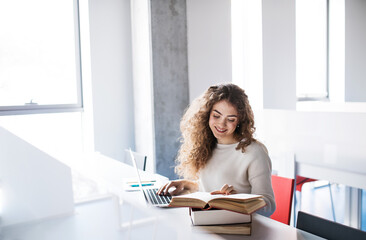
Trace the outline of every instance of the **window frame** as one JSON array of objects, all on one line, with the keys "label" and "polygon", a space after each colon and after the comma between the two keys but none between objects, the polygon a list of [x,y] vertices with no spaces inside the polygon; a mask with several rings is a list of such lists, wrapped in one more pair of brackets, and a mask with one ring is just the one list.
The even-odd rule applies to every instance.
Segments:
[{"label": "window frame", "polygon": [[73,104],[49,104],[47,105],[29,104],[10,106],[0,106],[0,116],[9,115],[21,115],[30,114],[49,113],[72,112],[83,112],[83,99],[82,76],[81,51],[80,28],[80,17],[79,0],[73,0],[74,24],[75,41],[75,45],[76,71],[76,83],[77,99],[77,103]]},{"label": "window frame", "polygon": [[330,86],[329,79],[329,70],[330,72],[329,65],[329,57],[330,53],[329,46],[329,39],[330,41],[329,33],[330,11],[329,6],[330,8],[330,4],[329,0],[326,0],[326,50],[326,60],[325,58],[326,63],[326,67],[325,72],[326,70],[325,83],[325,88],[326,92],[325,96],[300,96],[296,95],[297,102],[316,102],[314,101],[329,102],[330,100],[330,89],[329,84]]}]

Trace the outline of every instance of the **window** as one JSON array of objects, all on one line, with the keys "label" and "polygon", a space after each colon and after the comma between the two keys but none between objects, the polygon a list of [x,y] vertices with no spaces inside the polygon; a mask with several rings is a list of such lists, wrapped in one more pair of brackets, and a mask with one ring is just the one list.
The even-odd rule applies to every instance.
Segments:
[{"label": "window", "polygon": [[296,92],[298,100],[316,100],[328,98],[328,5],[327,0],[297,0],[296,4],[296,81],[297,85]]},{"label": "window", "polygon": [[366,231],[366,191],[364,188],[362,191],[362,195],[361,212],[361,230]]},{"label": "window", "polygon": [[8,114],[23,113],[67,111],[80,110],[82,106],[81,93],[81,82],[79,36],[78,9],[78,1],[44,0],[19,0],[15,1],[0,1],[0,114],[4,115]]},{"label": "window", "polygon": [[345,101],[345,4],[344,0],[296,0],[296,72],[296,94],[299,101],[319,100],[328,101],[335,103],[341,103]]}]

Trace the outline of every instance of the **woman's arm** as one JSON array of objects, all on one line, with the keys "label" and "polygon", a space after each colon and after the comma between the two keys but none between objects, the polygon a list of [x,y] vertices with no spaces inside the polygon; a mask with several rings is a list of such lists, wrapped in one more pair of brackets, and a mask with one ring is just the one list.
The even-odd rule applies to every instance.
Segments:
[{"label": "woman's arm", "polygon": [[271,161],[267,153],[263,151],[258,154],[255,159],[249,166],[248,171],[248,179],[250,183],[251,187],[251,194],[259,194],[263,196],[267,206],[257,212],[263,215],[268,216],[272,215],[276,207],[274,195],[272,187],[271,178],[272,170]]}]

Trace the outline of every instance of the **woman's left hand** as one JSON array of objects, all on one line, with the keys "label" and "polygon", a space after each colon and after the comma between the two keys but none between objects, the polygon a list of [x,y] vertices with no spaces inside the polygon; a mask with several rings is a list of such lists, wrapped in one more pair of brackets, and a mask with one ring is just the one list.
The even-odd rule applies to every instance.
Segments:
[{"label": "woman's left hand", "polygon": [[228,195],[237,193],[233,186],[232,185],[224,184],[220,190],[217,190],[210,193],[213,194],[211,195],[220,194]]}]

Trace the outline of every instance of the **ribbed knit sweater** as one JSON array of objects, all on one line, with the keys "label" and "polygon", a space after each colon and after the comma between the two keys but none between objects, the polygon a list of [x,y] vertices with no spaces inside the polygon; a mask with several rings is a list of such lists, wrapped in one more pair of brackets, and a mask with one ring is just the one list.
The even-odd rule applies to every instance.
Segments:
[{"label": "ribbed knit sweater", "polygon": [[223,144],[217,144],[212,156],[205,167],[199,172],[199,190],[209,192],[216,190],[220,190],[224,184],[232,185],[238,193],[250,193],[263,195],[265,201],[267,206],[257,212],[268,217],[274,212],[276,206],[271,182],[271,175],[272,167],[268,152],[264,145],[259,142],[252,142],[243,154],[241,150],[236,150],[237,143],[225,145]]}]

